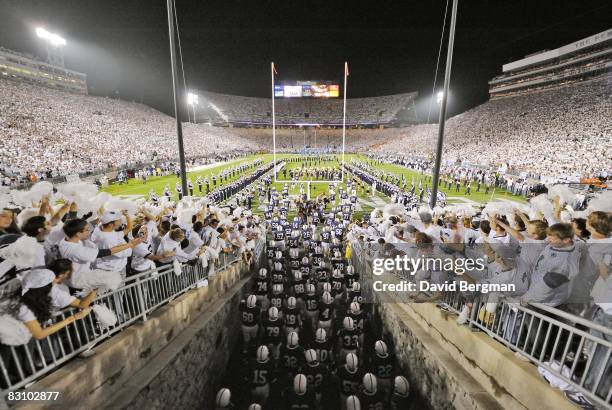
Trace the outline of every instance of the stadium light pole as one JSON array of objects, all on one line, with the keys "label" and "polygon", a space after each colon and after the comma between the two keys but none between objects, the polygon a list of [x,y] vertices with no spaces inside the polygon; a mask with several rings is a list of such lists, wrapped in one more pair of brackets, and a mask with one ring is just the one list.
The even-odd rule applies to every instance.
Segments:
[{"label": "stadium light pole", "polygon": [[343,98],[343,117],[342,140],[342,181],[344,180],[345,164],[345,147],[346,125],[346,109],[347,87],[347,80],[349,75],[348,66],[348,62],[345,62],[344,67],[344,88],[343,93],[344,91]]},{"label": "stadium light pole", "polygon": [[430,200],[430,205],[432,209],[435,207],[437,199],[438,187],[442,153],[446,115],[446,110],[448,94],[452,65],[452,60],[456,23],[458,0],[453,0],[448,46],[444,83],[444,86],[440,108],[439,123],[436,157],[432,185],[432,192]]},{"label": "stadium light pole", "polygon": [[199,97],[196,93],[188,92],[187,97],[187,104],[191,106],[193,110],[194,120],[194,125],[197,121],[196,120],[196,106],[199,105]]},{"label": "stadium light pole", "polygon": [[64,67],[64,61],[63,48],[67,43],[65,39],[58,35],[54,33],[52,33],[41,27],[37,27],[35,30],[37,36],[45,41],[45,46],[47,54],[47,59],[48,63]]},{"label": "stadium light pole", "polygon": [[180,115],[179,89],[178,73],[175,50],[175,32],[174,23],[175,19],[174,14],[174,0],[167,0],[168,27],[169,31],[169,39],[172,79],[173,93],[174,111],[176,122],[179,155],[180,173],[182,191],[185,196],[188,192],[185,159],[182,126]]},{"label": "stadium light pole", "polygon": [[276,146],[275,113],[275,109],[274,80],[275,82],[274,76],[276,71],[275,67],[274,62],[271,62],[271,84],[272,106],[272,123],[273,145],[273,166],[274,182],[277,182],[276,156]]}]

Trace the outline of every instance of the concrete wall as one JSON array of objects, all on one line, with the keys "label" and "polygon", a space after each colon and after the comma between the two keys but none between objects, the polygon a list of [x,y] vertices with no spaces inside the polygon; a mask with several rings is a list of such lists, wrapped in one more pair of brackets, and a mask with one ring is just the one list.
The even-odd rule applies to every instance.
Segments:
[{"label": "concrete wall", "polygon": [[239,320],[238,302],[248,285],[247,268],[242,262],[237,262],[218,274],[208,287],[190,291],[157,310],[145,322],[135,324],[95,348],[95,355],[82,359],[76,358],[29,388],[38,391],[59,391],[62,399],[53,405],[20,405],[22,409],[51,407],[72,408],[137,408],[141,409],[174,408],[204,408],[203,403],[215,393],[210,390],[220,381],[231,350],[239,335],[239,327],[225,325],[234,320]]},{"label": "concrete wall", "polygon": [[[400,365],[408,375],[412,387],[436,409],[576,409],[558,390],[551,388],[532,364],[517,359],[510,350],[481,332],[474,332],[466,326],[460,326],[455,323],[456,315],[441,310],[433,303],[401,303],[397,294],[371,292],[371,296],[377,303],[376,307],[386,330],[392,336]],[[398,282],[398,278],[389,275],[376,278],[388,283]]]}]

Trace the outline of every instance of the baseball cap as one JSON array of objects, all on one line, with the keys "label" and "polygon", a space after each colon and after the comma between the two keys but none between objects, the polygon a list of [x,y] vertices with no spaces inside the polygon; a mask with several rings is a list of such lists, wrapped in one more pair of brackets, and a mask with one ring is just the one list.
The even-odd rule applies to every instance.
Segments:
[{"label": "baseball cap", "polygon": [[106,211],[102,216],[100,219],[100,223],[104,225],[114,221],[120,220],[122,215],[120,213],[113,211]]}]

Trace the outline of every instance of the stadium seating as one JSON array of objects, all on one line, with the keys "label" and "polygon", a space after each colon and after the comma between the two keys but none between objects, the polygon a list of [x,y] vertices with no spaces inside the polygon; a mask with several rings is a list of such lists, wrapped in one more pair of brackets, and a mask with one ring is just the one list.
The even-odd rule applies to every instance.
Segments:
[{"label": "stadium seating", "polygon": [[[612,76],[608,75],[594,80],[525,95],[493,100],[449,119],[446,124],[444,147],[444,161],[457,159],[475,164],[500,166],[507,164],[517,172],[525,171],[533,176],[544,176],[572,180],[587,176],[607,174],[612,156],[610,141],[612,137],[611,124],[612,101],[610,97],[609,86]],[[408,127],[402,130],[402,135],[377,148],[381,152],[401,152],[430,155],[435,152],[438,126],[431,124]]]},{"label": "stadium seating", "polygon": [[[251,123],[272,124],[271,98],[262,98],[246,97],[204,92],[202,96],[208,106],[207,112],[213,122]],[[276,124],[315,123],[325,125],[330,124],[341,125],[343,118],[343,99],[305,99],[277,98],[275,102],[275,108]],[[350,98],[347,103],[347,116],[346,121],[348,125],[369,124],[388,124],[393,122],[397,114],[401,109],[410,106],[416,97],[416,93],[401,94],[377,97],[361,98]]]}]

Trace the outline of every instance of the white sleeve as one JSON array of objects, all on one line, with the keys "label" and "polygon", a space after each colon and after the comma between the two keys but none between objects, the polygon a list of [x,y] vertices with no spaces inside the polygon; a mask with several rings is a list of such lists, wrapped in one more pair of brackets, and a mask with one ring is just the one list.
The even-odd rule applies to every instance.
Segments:
[{"label": "white sleeve", "polygon": [[50,295],[53,305],[58,309],[62,309],[72,304],[76,299],[76,298],[72,296],[67,292],[54,284],[51,289]]}]

